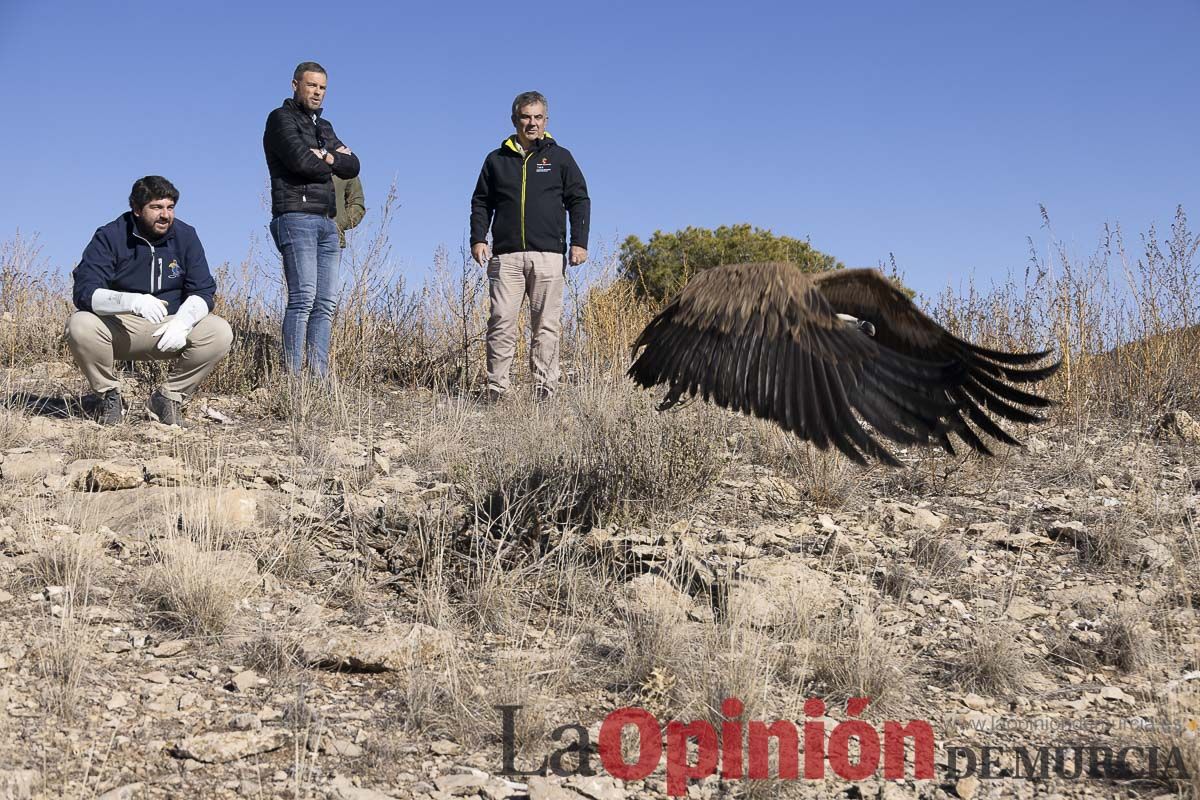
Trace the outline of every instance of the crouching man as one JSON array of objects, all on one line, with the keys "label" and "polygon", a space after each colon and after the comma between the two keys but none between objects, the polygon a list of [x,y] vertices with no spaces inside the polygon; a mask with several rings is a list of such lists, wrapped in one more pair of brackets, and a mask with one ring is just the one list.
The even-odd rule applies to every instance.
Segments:
[{"label": "crouching man", "polygon": [[193,227],[175,219],[175,206],[180,194],[163,176],[145,176],[134,183],[129,200],[131,210],[96,231],[73,274],[73,302],[78,310],[69,320],[65,334],[74,359],[93,389],[101,397],[98,419],[104,425],[120,423],[124,410],[114,362],[159,359],[172,361],[166,381],[151,394],[146,405],[150,416],[165,425],[182,425],[182,407],[231,346],[232,332],[227,322],[211,313],[216,288],[200,241]]}]

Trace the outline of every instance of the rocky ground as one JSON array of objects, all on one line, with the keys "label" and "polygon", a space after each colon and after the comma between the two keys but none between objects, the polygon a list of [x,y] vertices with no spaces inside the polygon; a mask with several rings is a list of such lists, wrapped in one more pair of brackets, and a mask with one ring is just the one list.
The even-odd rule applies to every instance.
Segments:
[{"label": "rocky ground", "polygon": [[[67,364],[47,364],[7,375],[10,402],[0,428],[0,797],[234,797],[611,799],[665,795],[663,772],[627,784],[609,777],[504,777],[498,704],[521,705],[516,721],[517,767],[527,767],[552,749],[551,729],[576,722],[597,738],[600,719],[622,705],[644,706],[661,719],[713,718],[722,696],[739,696],[758,718],[802,718],[805,697],[828,699],[828,731],[846,716],[846,697],[868,696],[867,720],[928,720],[936,733],[938,774],[933,780],[754,782],[710,778],[690,785],[689,797],[1153,797],[1195,790],[1197,782],[1111,774],[1031,781],[1013,778],[1015,747],[1069,744],[1174,748],[1193,775],[1200,766],[1200,629],[1197,625],[1200,555],[1200,432],[1185,414],[1125,421],[1096,419],[1021,432],[1028,446],[988,461],[904,452],[905,470],[861,469],[797,446],[764,426],[695,407],[680,414],[693,433],[610,414],[596,427],[600,390],[568,388],[554,404],[489,407],[428,392],[377,391],[369,397],[305,398],[306,413],[272,413],[279,400],[264,393],[197,400],[186,431],[151,423],[135,408],[116,430],[51,412],[74,409],[75,373]],[[1000,747],[995,779],[946,774],[947,747]],[[577,462],[519,449],[541,439],[601,448],[601,468],[555,476]],[[628,438],[607,450],[588,436],[629,428]]]}]

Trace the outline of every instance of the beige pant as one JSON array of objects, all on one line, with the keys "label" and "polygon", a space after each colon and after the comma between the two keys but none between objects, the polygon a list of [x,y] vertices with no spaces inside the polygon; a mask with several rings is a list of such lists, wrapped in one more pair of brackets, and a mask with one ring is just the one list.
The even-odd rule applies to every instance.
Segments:
[{"label": "beige pant", "polygon": [[187,345],[180,351],[164,352],[157,349],[158,338],[152,332],[173,319],[170,315],[163,322],[155,323],[133,314],[124,314],[99,316],[91,312],[77,311],[71,317],[66,326],[67,342],[76,362],[94,391],[102,393],[119,386],[115,368],[116,361],[170,360],[174,362],[161,389],[163,395],[178,402],[185,402],[230,348],[233,336],[230,326],[222,318],[209,314],[199,321],[187,337]]},{"label": "beige pant", "polygon": [[516,346],[518,317],[524,296],[529,296],[531,333],[530,368],[536,388],[553,394],[559,381],[559,348],[565,277],[565,257],[561,253],[522,251],[493,257],[488,264],[489,289],[491,309],[487,329],[487,365],[489,389],[504,394],[510,387],[510,371]]}]

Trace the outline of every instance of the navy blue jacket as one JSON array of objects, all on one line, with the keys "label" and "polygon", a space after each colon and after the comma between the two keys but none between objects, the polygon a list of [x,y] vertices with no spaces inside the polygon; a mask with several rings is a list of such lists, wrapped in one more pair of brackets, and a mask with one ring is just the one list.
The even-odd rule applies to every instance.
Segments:
[{"label": "navy blue jacket", "polygon": [[78,310],[91,311],[91,296],[97,288],[126,292],[151,294],[166,302],[168,314],[174,314],[185,299],[194,295],[203,297],[211,312],[213,308],[216,285],[209,268],[203,248],[194,228],[176,219],[167,233],[159,240],[150,242],[138,228],[132,212],[127,213],[97,230],[73,273],[73,301]]}]

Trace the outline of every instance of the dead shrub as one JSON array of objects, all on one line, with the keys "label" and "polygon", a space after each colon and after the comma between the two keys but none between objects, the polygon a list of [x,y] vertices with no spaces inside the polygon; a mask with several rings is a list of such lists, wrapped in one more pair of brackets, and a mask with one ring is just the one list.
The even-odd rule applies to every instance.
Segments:
[{"label": "dead shrub", "polygon": [[915,537],[910,546],[910,555],[917,567],[934,576],[950,576],[958,573],[966,564],[966,555],[960,543],[955,540],[932,534],[925,534]]},{"label": "dead shrub", "polygon": [[873,708],[888,708],[904,698],[907,678],[911,670],[911,658],[901,643],[884,632],[876,614],[871,609],[860,607],[843,607],[840,613],[826,619],[817,634],[817,645],[813,657],[813,679],[827,689],[821,696],[837,698],[868,697]]},{"label": "dead shrub", "polygon": [[1027,684],[1029,671],[1028,659],[1016,638],[1016,631],[1007,626],[991,621],[970,632],[965,643],[958,650],[955,661],[951,664],[950,673],[955,684],[969,690],[989,695],[1011,695],[1021,692]]},{"label": "dead shrub", "polygon": [[98,562],[103,556],[101,543],[95,534],[58,533],[51,538],[44,538],[36,547],[30,566],[32,579],[41,586],[62,586],[67,594],[67,604],[86,604]]},{"label": "dead shrub", "polygon": [[1138,672],[1153,664],[1156,654],[1156,647],[1151,626],[1143,614],[1130,608],[1118,607],[1111,612],[1101,631],[1102,640],[1098,650],[1100,661],[1127,673]]},{"label": "dead shrub", "polygon": [[189,539],[176,536],[161,542],[157,549],[157,563],[149,572],[141,588],[140,597],[150,608],[152,618],[164,627],[184,634],[206,636],[218,636],[226,632],[236,617],[241,604],[252,592],[256,579],[256,573],[251,559],[233,551],[205,550]]},{"label": "dead shrub", "polygon": [[45,621],[42,636],[34,645],[38,670],[45,682],[42,687],[47,701],[57,715],[68,718],[74,717],[79,711],[79,692],[85,674],[91,668],[92,638],[88,633],[86,624],[77,619],[74,605],[63,605],[58,618],[50,617]]},{"label": "dead shrub", "polygon": [[302,663],[302,648],[297,638],[286,633],[265,629],[244,643],[241,648],[242,658],[247,667],[257,670],[265,674],[276,677],[286,677],[295,673]]}]

